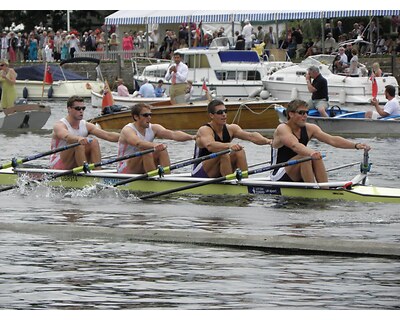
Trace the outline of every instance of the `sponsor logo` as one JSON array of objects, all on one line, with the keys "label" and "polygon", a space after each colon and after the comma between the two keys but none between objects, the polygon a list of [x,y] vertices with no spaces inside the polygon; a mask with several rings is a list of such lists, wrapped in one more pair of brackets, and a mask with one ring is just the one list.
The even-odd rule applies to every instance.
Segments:
[{"label": "sponsor logo", "polygon": [[257,187],[249,186],[248,188],[248,192],[251,194],[260,194],[277,195],[281,195],[281,191],[279,187],[270,187],[272,186],[266,187],[259,186]]}]

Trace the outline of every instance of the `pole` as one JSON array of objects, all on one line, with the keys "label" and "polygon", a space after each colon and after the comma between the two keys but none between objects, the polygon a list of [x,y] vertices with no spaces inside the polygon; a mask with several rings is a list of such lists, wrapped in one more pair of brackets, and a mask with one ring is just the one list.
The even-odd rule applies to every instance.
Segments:
[{"label": "pole", "polygon": [[70,10],[67,10],[67,32],[71,31],[70,30]]}]

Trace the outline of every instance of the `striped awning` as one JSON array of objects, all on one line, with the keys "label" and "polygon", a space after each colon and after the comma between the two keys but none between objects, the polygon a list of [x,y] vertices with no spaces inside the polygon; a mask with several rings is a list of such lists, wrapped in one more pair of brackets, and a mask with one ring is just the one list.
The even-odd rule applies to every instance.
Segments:
[{"label": "striped awning", "polygon": [[153,24],[157,23],[162,24],[173,24],[186,22],[190,21],[194,22],[198,22],[202,21],[206,23],[218,22],[222,23],[239,22],[249,19],[251,21],[274,21],[297,20],[311,19],[332,18],[359,17],[363,16],[367,17],[372,16],[387,16],[400,15],[400,10],[348,10],[326,11],[243,11],[239,12],[235,11],[216,11],[182,10],[122,10],[116,12],[105,18],[105,24],[110,25],[124,25],[147,24]]}]

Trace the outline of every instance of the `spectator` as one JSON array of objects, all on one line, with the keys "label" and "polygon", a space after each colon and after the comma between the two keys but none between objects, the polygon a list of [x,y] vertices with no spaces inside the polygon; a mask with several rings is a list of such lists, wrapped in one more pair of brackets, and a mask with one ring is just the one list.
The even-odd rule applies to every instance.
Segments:
[{"label": "spectator", "polygon": [[140,87],[139,91],[139,95],[145,98],[151,98],[155,97],[155,91],[153,85],[149,83],[147,79],[144,79],[144,81],[142,85]]}]

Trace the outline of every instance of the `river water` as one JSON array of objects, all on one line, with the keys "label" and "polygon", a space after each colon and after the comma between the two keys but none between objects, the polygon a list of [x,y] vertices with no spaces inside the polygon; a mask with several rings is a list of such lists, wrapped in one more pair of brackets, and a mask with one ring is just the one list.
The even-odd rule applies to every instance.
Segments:
[{"label": "river water", "polygon": [[[254,250],[157,242],[141,242],[126,238],[109,238],[96,234],[85,235],[85,231],[97,227],[106,227],[118,233],[119,228],[135,230],[151,229],[197,231],[213,234],[313,237],[354,240],[400,244],[400,217],[397,205],[340,202],[285,200],[269,197],[219,197],[171,196],[144,202],[131,195],[120,194],[110,190],[97,192],[93,189],[63,192],[39,186],[31,190],[13,190],[0,193],[1,209],[1,222],[21,227],[20,233],[0,228],[0,309],[7,309],[273,309],[319,309],[323,310],[356,309],[400,309],[400,260],[384,258],[313,255],[279,254]],[[49,150],[52,124],[66,113],[66,102],[51,103],[53,113],[44,130],[35,133],[13,134],[0,134],[0,162]],[[373,164],[369,180],[375,185],[399,187],[399,139],[386,139],[364,138],[356,140],[371,144],[370,160]],[[313,141],[312,146],[326,153],[327,169],[363,159],[362,153],[354,150],[338,150]],[[167,141],[172,162],[192,157],[193,142],[180,143]],[[269,147],[252,145],[244,142],[250,164],[269,160]],[[330,178],[346,179],[359,171],[357,166],[331,172]],[[116,154],[116,145],[102,141],[103,156]],[[82,227],[82,235],[69,236],[69,229],[77,226]],[[96,115],[99,111],[90,107],[84,112],[87,119]],[[48,158],[32,161],[36,165],[47,165]],[[41,226],[39,231],[31,233],[30,226]],[[50,226],[59,226],[56,232],[45,228]]]}]

